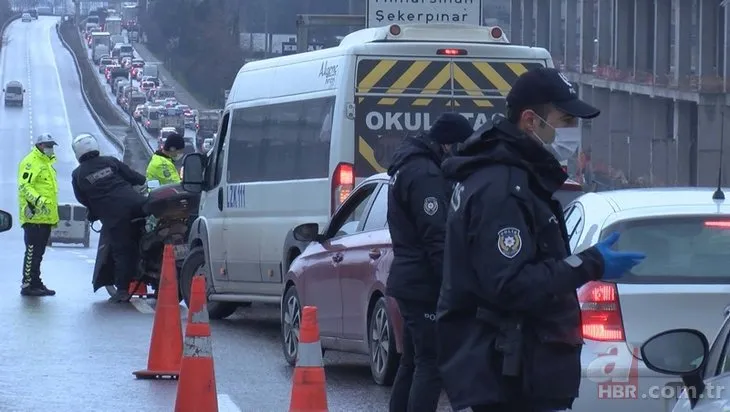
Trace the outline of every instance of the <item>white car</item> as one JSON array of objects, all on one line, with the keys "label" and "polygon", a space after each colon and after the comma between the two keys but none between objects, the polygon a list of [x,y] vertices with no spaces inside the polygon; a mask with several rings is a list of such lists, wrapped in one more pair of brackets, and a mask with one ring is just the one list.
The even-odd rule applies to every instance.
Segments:
[{"label": "white car", "polygon": [[21,17],[21,21],[24,22],[31,22],[32,20],[32,18],[30,14],[28,13],[22,13]]},{"label": "white car", "polygon": [[675,393],[682,382],[673,376],[653,373],[642,360],[639,349],[651,336],[664,330],[679,328],[694,328],[707,335],[715,333],[719,318],[730,302],[730,203],[713,199],[714,188],[654,188],[611,191],[585,194],[568,204],[564,211],[571,249],[575,252],[586,249],[616,230],[622,235],[614,248],[621,250],[643,252],[647,258],[616,282],[590,282],[577,290],[581,307],[582,329],[585,342],[581,356],[583,374],[579,396],[572,410],[598,412],[665,412],[676,403],[676,396],[667,397],[661,394]]}]

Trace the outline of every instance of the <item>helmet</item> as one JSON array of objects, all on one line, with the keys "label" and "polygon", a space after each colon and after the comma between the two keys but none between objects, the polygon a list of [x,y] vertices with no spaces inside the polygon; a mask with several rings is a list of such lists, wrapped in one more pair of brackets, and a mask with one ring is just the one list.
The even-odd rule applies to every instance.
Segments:
[{"label": "helmet", "polygon": [[93,152],[99,152],[99,147],[98,143],[96,139],[93,135],[85,133],[86,134],[81,134],[75,137],[72,142],[72,148],[78,161],[83,155]]},{"label": "helmet", "polygon": [[37,136],[34,141],[34,145],[48,145],[53,146],[57,145],[57,144],[53,138],[49,133],[44,133]]}]

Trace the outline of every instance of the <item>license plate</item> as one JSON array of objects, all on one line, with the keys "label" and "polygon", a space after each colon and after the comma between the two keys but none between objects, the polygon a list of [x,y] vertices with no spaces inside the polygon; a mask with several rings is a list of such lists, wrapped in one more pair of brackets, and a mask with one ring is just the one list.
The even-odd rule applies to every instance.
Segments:
[{"label": "license plate", "polygon": [[183,244],[184,245],[175,245],[173,249],[174,251],[175,259],[178,260],[182,260],[186,257],[188,250],[188,246]]}]

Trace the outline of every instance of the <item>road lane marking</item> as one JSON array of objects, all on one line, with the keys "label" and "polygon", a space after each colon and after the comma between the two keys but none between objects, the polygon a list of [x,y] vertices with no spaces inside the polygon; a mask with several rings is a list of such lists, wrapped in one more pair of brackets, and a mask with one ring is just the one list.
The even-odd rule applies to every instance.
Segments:
[{"label": "road lane marking", "polygon": [[218,404],[218,408],[219,412],[241,412],[241,410],[234,402],[229,395],[222,394],[217,395]]},{"label": "road lane marking", "polygon": [[48,30],[49,38],[48,36],[49,41],[48,45],[51,51],[51,61],[55,71],[56,76],[57,84],[60,94],[60,102],[63,110],[64,118],[66,124],[66,128],[68,133],[69,143],[73,138],[70,126],[70,122],[64,95],[64,93],[60,76],[60,73],[56,59],[56,54],[53,47],[53,39],[52,37],[56,30]]},{"label": "road lane marking", "polygon": [[145,299],[140,298],[136,297],[133,297],[130,301],[134,308],[138,310],[140,312],[146,314],[154,314],[155,312],[153,308],[147,303]]},{"label": "road lane marking", "polygon": [[86,259],[85,261],[90,264],[95,264],[95,259]]}]

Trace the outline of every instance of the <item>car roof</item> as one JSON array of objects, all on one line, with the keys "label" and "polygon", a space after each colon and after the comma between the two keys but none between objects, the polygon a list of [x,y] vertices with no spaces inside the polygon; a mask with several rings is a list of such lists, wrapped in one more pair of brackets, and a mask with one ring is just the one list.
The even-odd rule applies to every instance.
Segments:
[{"label": "car roof", "polygon": [[633,209],[644,208],[661,207],[670,205],[679,206],[702,206],[715,205],[711,197],[717,188],[703,187],[676,187],[672,188],[645,188],[614,190],[594,193],[595,196],[604,198],[617,211],[624,211]]}]

